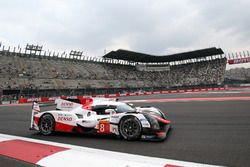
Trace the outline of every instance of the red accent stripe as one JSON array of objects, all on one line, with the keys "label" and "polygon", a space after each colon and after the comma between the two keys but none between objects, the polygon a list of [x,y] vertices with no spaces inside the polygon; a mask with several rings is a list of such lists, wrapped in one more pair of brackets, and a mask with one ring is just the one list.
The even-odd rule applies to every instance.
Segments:
[{"label": "red accent stripe", "polygon": [[170,124],[172,122],[170,121],[157,116],[153,115],[151,115],[159,121],[166,124]]},{"label": "red accent stripe", "polygon": [[38,125],[39,125],[39,119],[41,118],[34,116],[33,119],[35,124]]},{"label": "red accent stripe", "polygon": [[46,157],[56,153],[62,151],[68,150],[68,148],[59,147],[50,145],[42,144],[20,140],[9,140],[11,141],[6,141],[0,142],[0,155],[2,155],[6,156],[20,160],[25,161],[29,163],[36,163],[40,160]]},{"label": "red accent stripe", "polygon": [[68,132],[72,132],[74,127],[78,127],[76,126],[75,126],[63,123],[59,122],[56,122],[55,129],[55,131]]},{"label": "red accent stripe", "polygon": [[42,111],[35,109],[31,109],[37,112],[41,112]]}]

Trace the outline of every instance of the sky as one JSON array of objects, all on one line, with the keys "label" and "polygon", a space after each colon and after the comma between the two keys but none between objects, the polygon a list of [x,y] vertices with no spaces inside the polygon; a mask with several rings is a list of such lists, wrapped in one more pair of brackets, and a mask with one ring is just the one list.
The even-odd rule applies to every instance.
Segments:
[{"label": "sky", "polygon": [[[250,0],[128,0],[124,1],[116,0],[10,0],[0,0],[0,41],[2,45],[11,46],[18,46],[25,47],[27,43],[34,44],[43,45],[44,50],[50,50],[58,52],[69,52],[73,50],[83,51],[84,55],[91,56],[101,56],[113,50],[122,49],[156,55],[165,55],[212,47],[221,47],[225,53],[232,53],[250,50]],[[250,66],[250,62],[243,66]]]}]

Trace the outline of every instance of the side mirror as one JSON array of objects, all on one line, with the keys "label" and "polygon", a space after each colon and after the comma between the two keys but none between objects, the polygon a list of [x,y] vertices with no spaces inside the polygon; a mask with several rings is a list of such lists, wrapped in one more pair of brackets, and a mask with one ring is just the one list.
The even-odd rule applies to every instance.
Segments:
[{"label": "side mirror", "polygon": [[111,114],[116,113],[114,109],[106,109],[105,112],[107,114]]}]

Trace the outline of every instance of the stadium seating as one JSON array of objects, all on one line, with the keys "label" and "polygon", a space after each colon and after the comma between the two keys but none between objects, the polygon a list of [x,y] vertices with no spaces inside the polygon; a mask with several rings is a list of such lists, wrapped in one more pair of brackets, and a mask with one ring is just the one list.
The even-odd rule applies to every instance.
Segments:
[{"label": "stadium seating", "polygon": [[0,54],[0,88],[3,89],[73,89],[96,88],[125,88],[129,87],[134,88],[157,87],[163,87],[167,88],[184,86],[207,85],[219,85],[223,83],[226,64],[226,58],[219,58],[211,60],[175,65],[171,65],[169,71],[138,71],[135,66],[131,65],[114,64],[90,61],[58,59],[52,59],[30,56],[23,56]]}]

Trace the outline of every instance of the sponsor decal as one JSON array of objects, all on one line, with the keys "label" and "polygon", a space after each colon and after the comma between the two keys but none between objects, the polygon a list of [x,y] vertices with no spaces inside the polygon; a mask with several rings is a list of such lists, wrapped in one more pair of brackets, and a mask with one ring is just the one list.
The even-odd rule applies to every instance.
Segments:
[{"label": "sponsor decal", "polygon": [[70,121],[68,122],[72,121],[72,117],[59,116],[57,119],[59,121]]},{"label": "sponsor decal", "polygon": [[141,138],[144,139],[152,139],[156,137],[152,135],[151,135],[142,135]]},{"label": "sponsor decal", "polygon": [[119,116],[117,117],[111,117],[110,122],[114,123],[118,123],[119,121]]},{"label": "sponsor decal", "polygon": [[112,133],[118,135],[119,135],[119,133],[118,126],[116,125],[110,124],[110,133]]},{"label": "sponsor decal", "polygon": [[117,127],[113,127],[112,130],[112,132],[116,134],[118,132],[118,128]]},{"label": "sponsor decal", "polygon": [[29,98],[28,97],[27,102],[35,102],[33,101],[41,102],[41,98]]},{"label": "sponsor decal", "polygon": [[250,62],[250,57],[244,57],[246,58],[232,59],[228,60],[228,62],[230,65],[233,64],[237,64],[246,63]]},{"label": "sponsor decal", "polygon": [[62,102],[61,105],[61,107],[68,108],[72,108],[73,107],[73,103],[71,102]]}]

